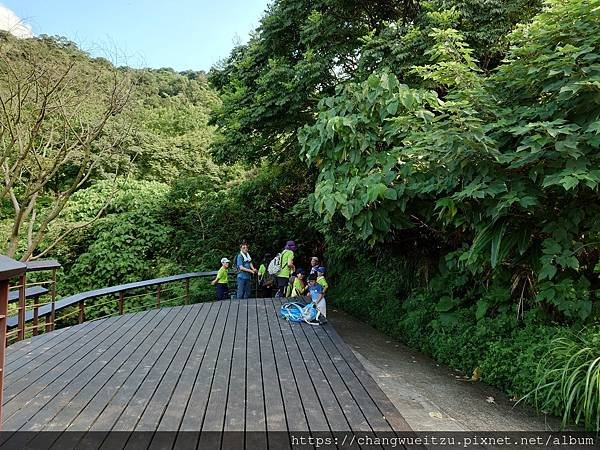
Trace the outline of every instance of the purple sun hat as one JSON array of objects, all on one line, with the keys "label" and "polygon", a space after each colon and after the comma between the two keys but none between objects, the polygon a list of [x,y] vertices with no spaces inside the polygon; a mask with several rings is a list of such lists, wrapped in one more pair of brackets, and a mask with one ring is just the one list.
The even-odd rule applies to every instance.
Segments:
[{"label": "purple sun hat", "polygon": [[295,241],[291,240],[290,240],[286,242],[285,248],[290,250],[294,251],[296,250],[296,246]]}]

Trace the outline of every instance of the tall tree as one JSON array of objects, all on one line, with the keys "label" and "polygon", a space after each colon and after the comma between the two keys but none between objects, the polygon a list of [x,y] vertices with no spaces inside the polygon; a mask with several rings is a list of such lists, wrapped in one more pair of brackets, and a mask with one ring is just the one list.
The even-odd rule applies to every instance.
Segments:
[{"label": "tall tree", "polygon": [[209,79],[219,91],[224,104],[213,113],[212,122],[219,127],[220,133],[212,147],[217,160],[229,162],[241,160],[254,163],[267,156],[277,159],[297,158],[297,145],[296,130],[301,126],[312,121],[314,110],[319,99],[333,93],[336,85],[350,78],[357,67],[363,37],[384,27],[386,21],[409,20],[418,12],[417,2],[412,0],[395,1],[381,0],[367,2],[322,0],[278,0],[272,5],[248,44],[235,49],[227,60],[210,72]]},{"label": "tall tree", "polygon": [[320,99],[333,95],[336,87],[346,82],[364,80],[374,71],[386,67],[401,78],[409,77],[412,66],[425,63],[424,52],[435,43],[429,33],[435,28],[452,27],[462,31],[482,69],[491,70],[499,63],[508,48],[506,37],[517,23],[529,20],[541,7],[542,0],[433,0],[429,2],[380,0],[366,2],[323,0],[278,0],[273,3],[249,43],[234,49],[229,57],[209,73],[209,79],[218,90],[223,102],[213,113],[212,120],[219,132],[212,148],[217,160],[230,162],[240,160],[256,164],[261,158],[282,159],[296,158],[298,154],[297,129],[314,121],[317,103]]},{"label": "tall tree", "polygon": [[[436,44],[426,51],[430,63],[411,69],[422,85],[413,88],[400,82],[396,76],[384,71],[358,83],[348,83],[333,96],[322,100],[316,123],[305,127],[299,136],[307,159],[320,172],[312,199],[313,208],[327,220],[343,224],[357,237],[375,243],[419,229],[422,241],[430,240],[432,229],[450,267],[466,269],[479,276],[474,285],[517,274],[511,282],[519,303],[525,296],[550,305],[563,317],[585,320],[592,312],[591,294],[598,289],[600,218],[600,120],[599,105],[600,55],[600,11],[597,0],[552,0],[545,11],[510,35],[514,46],[499,69],[489,77],[476,64],[461,32],[451,28],[430,30]],[[488,306],[482,302],[480,312],[484,315]]]},{"label": "tall tree", "polygon": [[[0,199],[5,205],[7,200],[12,210],[13,221],[5,252],[10,256],[19,255],[22,260],[29,260],[46,235],[50,224],[58,216],[73,193],[82,187],[105,161],[111,158],[128,132],[127,128],[113,129],[108,134],[109,124],[123,111],[131,97],[134,84],[129,71],[116,69],[106,60],[92,60],[68,41],[46,37],[18,40],[3,32],[0,36],[0,165],[2,172]],[[21,238],[26,231],[26,244]]]}]

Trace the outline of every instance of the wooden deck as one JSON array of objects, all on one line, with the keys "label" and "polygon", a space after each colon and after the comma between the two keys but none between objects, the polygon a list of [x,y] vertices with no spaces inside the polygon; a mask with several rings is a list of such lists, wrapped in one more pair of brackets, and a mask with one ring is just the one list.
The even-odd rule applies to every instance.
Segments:
[{"label": "wooden deck", "polygon": [[[208,303],[146,311],[95,321],[45,334],[10,346],[6,354],[4,404],[4,431],[204,431],[200,433],[147,434],[149,447],[153,438],[179,440],[160,447],[190,448],[198,445],[202,448],[239,448],[236,442],[226,443],[227,439],[240,439],[237,433],[203,433],[207,431],[233,431],[250,432],[252,443],[246,438],[246,448],[263,448],[272,437],[271,431],[325,433],[348,431],[377,433],[410,430],[403,418],[330,325],[290,324],[278,316],[280,302],[275,299],[251,299]],[[122,447],[128,434],[108,433],[99,443],[104,448]],[[3,433],[2,440],[26,440],[36,433]],[[74,447],[64,443],[56,447]]]}]

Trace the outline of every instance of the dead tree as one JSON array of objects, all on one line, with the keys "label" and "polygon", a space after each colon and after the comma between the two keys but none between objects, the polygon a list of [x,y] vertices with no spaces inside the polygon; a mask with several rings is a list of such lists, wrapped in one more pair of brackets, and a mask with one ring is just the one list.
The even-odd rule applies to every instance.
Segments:
[{"label": "dead tree", "polygon": [[[115,154],[128,131],[126,127],[120,129],[106,126],[121,114],[131,98],[134,83],[128,71],[115,68],[108,61],[91,59],[73,46],[51,38],[38,38],[19,41],[1,34],[0,39],[0,202],[11,204],[13,220],[4,251],[11,258],[18,254],[23,261],[37,257],[33,254],[47,236],[49,225],[59,216],[72,194],[85,185],[98,168]],[[75,228],[82,228],[85,224],[78,224],[55,239],[62,239]],[[45,248],[54,246],[57,242],[51,242]]]}]

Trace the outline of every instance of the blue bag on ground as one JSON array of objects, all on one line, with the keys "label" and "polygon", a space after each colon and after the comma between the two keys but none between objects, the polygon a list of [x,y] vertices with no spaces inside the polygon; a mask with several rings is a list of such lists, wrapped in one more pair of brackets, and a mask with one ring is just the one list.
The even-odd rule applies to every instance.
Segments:
[{"label": "blue bag on ground", "polygon": [[281,317],[287,320],[294,322],[313,322],[317,320],[319,313],[313,302],[306,305],[300,303],[290,302],[282,305],[280,309],[280,313]]}]

